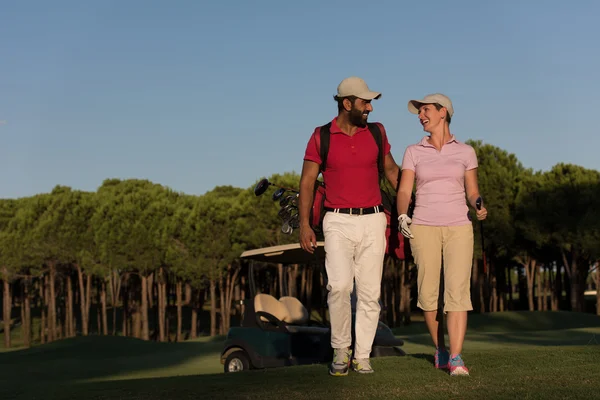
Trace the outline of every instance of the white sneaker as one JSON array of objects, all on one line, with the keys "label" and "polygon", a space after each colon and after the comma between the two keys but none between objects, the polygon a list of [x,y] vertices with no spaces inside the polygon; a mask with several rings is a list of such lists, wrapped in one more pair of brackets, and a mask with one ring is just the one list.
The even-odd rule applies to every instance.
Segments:
[{"label": "white sneaker", "polygon": [[366,358],[362,358],[364,359],[353,359],[352,362],[352,368],[355,372],[365,374],[370,373],[374,373],[374,371],[371,366],[370,359]]}]

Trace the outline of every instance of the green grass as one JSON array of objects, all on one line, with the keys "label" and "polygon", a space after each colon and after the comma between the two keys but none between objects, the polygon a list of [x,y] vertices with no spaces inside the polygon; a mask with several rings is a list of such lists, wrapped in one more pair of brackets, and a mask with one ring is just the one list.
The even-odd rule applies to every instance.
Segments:
[{"label": "green grass", "polygon": [[156,343],[121,337],[90,336],[65,340],[29,349],[0,353],[0,399],[212,399],[256,399],[275,398],[298,399],[345,398],[478,399],[484,397],[514,399],[597,398],[600,379],[600,316],[563,312],[547,313],[513,312],[471,316],[463,355],[471,371],[471,377],[454,378],[432,368],[432,349],[422,321],[417,321],[409,327],[398,329],[397,334],[405,339],[408,356],[373,359],[375,375],[362,376],[354,373],[345,378],[333,378],[327,375],[326,365],[294,367],[223,375],[218,358],[223,338],[203,338],[182,343]]}]

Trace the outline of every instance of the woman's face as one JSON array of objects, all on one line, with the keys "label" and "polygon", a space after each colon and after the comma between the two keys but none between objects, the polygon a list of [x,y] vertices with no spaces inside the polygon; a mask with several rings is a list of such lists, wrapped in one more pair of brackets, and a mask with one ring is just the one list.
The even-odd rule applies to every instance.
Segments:
[{"label": "woman's face", "polygon": [[439,125],[444,123],[444,118],[446,114],[446,109],[442,107],[439,111],[434,104],[423,104],[419,109],[419,113],[418,115],[420,122],[423,127],[423,130],[430,133],[438,127]]}]

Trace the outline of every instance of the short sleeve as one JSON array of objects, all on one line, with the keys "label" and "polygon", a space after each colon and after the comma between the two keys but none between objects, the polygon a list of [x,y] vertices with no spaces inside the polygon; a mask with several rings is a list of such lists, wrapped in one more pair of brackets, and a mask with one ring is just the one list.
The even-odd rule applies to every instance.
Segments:
[{"label": "short sleeve", "polygon": [[321,160],[319,150],[320,139],[319,135],[320,131],[318,127],[313,133],[308,141],[307,146],[305,151],[304,160],[314,162],[320,165],[322,161]]},{"label": "short sleeve", "polygon": [[475,150],[472,146],[468,146],[468,149],[466,157],[466,170],[470,170],[474,169],[478,167],[478,162]]},{"label": "short sleeve", "polygon": [[406,169],[414,171],[416,170],[416,166],[415,161],[413,157],[412,150],[411,146],[410,146],[406,148],[406,149],[403,157],[401,169],[404,170]]}]

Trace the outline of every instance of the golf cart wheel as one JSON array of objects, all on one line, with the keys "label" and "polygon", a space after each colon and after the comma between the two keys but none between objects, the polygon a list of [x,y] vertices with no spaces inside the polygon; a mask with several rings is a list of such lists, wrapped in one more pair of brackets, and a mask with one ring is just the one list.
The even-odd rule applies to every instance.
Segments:
[{"label": "golf cart wheel", "polygon": [[226,359],[224,366],[224,371],[225,373],[245,371],[250,369],[250,364],[249,359],[247,355],[244,351],[235,351],[229,355]]}]

